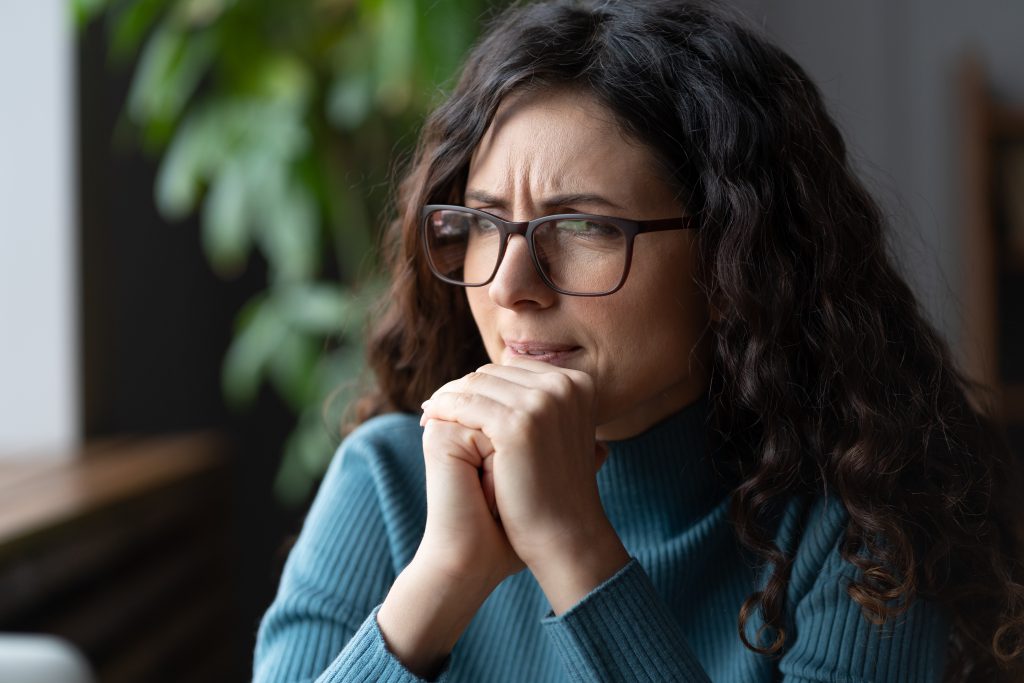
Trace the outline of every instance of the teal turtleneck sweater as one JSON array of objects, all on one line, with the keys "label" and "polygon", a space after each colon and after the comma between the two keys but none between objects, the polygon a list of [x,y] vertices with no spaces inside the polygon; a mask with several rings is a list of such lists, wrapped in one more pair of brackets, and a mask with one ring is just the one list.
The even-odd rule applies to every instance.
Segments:
[{"label": "teal turtleneck sweater", "polygon": [[[727,518],[728,490],[712,470],[706,437],[706,397],[635,437],[610,444],[610,455],[598,474],[599,491],[608,517],[632,557],[628,564],[563,614],[553,617],[548,601],[527,569],[508,578],[491,594],[454,648],[438,680],[466,682],[621,681],[827,682],[836,683],[940,681],[950,623],[937,604],[921,601],[880,629],[864,619],[844,588],[858,570],[838,554],[847,513],[836,499],[793,497],[781,511],[774,539],[784,551],[795,553],[786,601],[787,641],[781,657],[769,658],[746,650],[738,635],[738,613],[745,598],[764,582],[767,574],[739,544]],[[391,413],[366,422],[346,438],[330,465],[283,572],[277,595],[259,625],[254,660],[254,682],[419,681],[387,650],[375,616],[395,577],[415,554],[424,529],[426,508],[419,416]],[[750,641],[762,621],[756,613],[746,624]]]}]

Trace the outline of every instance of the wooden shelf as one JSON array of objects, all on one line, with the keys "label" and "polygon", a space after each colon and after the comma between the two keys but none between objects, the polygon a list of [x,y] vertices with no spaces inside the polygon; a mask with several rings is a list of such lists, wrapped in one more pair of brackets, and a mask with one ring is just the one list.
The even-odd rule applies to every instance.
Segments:
[{"label": "wooden shelf", "polygon": [[207,681],[231,679],[234,653],[232,576],[235,571],[232,532],[232,448],[229,440],[215,432],[153,438],[127,437],[91,442],[78,454],[58,460],[0,461],[0,631],[57,634],[78,646],[103,682],[176,680]]},{"label": "wooden shelf", "polygon": [[30,460],[0,461],[0,561],[34,536],[54,531],[67,524],[79,523],[91,515],[154,492],[160,489],[222,467],[226,464],[226,443],[215,432],[155,438],[125,437],[98,441],[86,445],[80,454],[70,456],[62,455],[60,459],[40,457]]}]

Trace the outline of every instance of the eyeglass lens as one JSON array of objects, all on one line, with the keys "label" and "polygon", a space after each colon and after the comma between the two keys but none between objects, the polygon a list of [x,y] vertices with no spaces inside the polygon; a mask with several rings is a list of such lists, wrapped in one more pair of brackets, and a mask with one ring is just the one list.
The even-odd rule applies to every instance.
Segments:
[{"label": "eyeglass lens", "polygon": [[[627,246],[626,236],[618,226],[591,219],[575,218],[549,221],[537,226],[533,234],[533,248],[544,276],[559,289],[574,293],[600,293],[616,288],[625,270]],[[472,286],[487,282],[496,270],[501,249],[500,229],[496,223],[475,213],[448,209],[432,211],[426,218],[426,241],[429,259],[437,271],[451,281]]]}]

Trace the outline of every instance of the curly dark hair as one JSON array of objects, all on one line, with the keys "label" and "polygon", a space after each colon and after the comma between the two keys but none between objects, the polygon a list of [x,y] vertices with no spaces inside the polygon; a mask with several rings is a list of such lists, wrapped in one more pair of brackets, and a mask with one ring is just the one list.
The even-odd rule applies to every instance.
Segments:
[{"label": "curly dark hair", "polygon": [[[612,112],[624,132],[651,149],[665,177],[697,220],[698,282],[721,316],[714,324],[714,364],[709,390],[709,426],[717,457],[736,477],[729,510],[739,540],[773,570],[764,588],[748,596],[738,616],[739,636],[749,649],[772,656],[781,653],[786,637],[784,603],[792,559],[770,540],[772,510],[786,497],[798,493],[838,495],[850,515],[840,553],[863,572],[847,589],[866,617],[877,624],[906,610],[917,596],[939,600],[953,617],[946,680],[1020,680],[1024,603],[1019,464],[1014,459],[990,397],[955,366],[950,349],[926,318],[888,251],[885,217],[852,171],[841,135],[808,76],[792,59],[735,16],[707,3],[559,0],[511,7],[496,17],[468,57],[453,94],[429,117],[397,192],[395,214],[383,241],[392,284],[369,339],[369,361],[377,382],[357,405],[358,420],[389,410],[414,411],[440,385],[489,361],[462,291],[435,280],[423,260],[417,236],[419,210],[426,203],[460,202],[470,158],[504,97],[514,92],[555,87],[582,88]],[[767,645],[749,642],[743,625],[756,608],[775,635]]]}]

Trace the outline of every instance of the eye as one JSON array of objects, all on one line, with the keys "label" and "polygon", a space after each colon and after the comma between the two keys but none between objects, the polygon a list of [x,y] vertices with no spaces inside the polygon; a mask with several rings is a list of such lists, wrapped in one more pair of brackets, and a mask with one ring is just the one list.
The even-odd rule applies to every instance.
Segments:
[{"label": "eye", "polygon": [[620,231],[614,225],[583,219],[566,219],[557,222],[558,230],[563,234],[572,235],[577,237],[598,238],[614,238],[620,236]]},{"label": "eye", "polygon": [[592,225],[589,221],[578,219],[568,220],[567,218],[562,220],[558,221],[557,225],[560,230],[572,233],[586,233],[592,229]]},{"label": "eye", "polygon": [[470,221],[472,233],[483,234],[497,232],[498,228],[494,222],[483,217],[473,216]]}]

